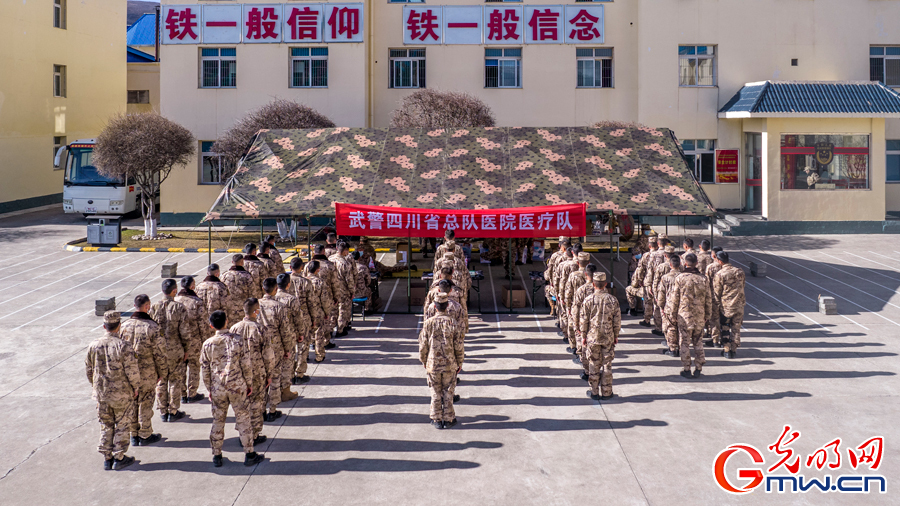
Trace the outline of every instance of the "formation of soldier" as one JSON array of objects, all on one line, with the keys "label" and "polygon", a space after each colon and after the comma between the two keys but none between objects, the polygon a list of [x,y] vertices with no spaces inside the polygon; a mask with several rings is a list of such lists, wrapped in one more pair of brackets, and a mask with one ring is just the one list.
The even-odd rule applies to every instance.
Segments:
[{"label": "formation of soldier", "polygon": [[[702,240],[697,251],[691,238],[684,239],[680,254],[666,235],[650,235],[632,251],[636,260],[630,286],[626,287],[627,309],[619,310],[617,299],[605,290],[606,276],[590,263],[590,256],[568,238],[560,237],[558,250],[548,259],[545,274],[545,288],[551,307],[551,314],[556,316],[559,334],[568,345],[567,351],[574,354],[573,361],[583,366],[582,378],[591,384],[590,396],[595,399],[607,399],[613,396],[611,364],[621,325],[621,315],[639,316],[638,303],[643,304],[642,326],[652,328],[651,333],[664,337],[663,354],[682,359],[681,375],[687,378],[699,378],[706,360],[704,346],[722,346],[722,356],[733,359],[740,344],[740,333],[745,303],[743,270],[730,264],[728,254],[719,247],[711,248],[709,240]],[[610,307],[615,307],[615,317],[610,314]],[[597,292],[599,279],[603,291]],[[609,295],[601,301],[598,294]]]},{"label": "formation of soldier", "polygon": [[206,277],[198,284],[192,275],[181,278],[181,289],[173,278],[162,281],[160,301],[153,303],[147,294],[135,296],[132,316],[123,322],[119,313],[110,310],[104,317],[105,335],[90,345],[85,364],[101,424],[100,452],[104,457],[104,469],[121,469],[133,463],[135,458],[124,455],[130,446],[149,446],[161,440],[161,434],[152,432],[153,408],[159,409],[161,422],[174,422],[186,417],[180,405],[201,401],[205,396],[198,392],[201,378],[209,394],[213,418],[210,440],[214,466],[221,467],[225,420],[230,406],[234,412],[247,467],[263,459],[253,448],[267,439],[261,434],[264,422],[272,422],[283,416],[276,406],[299,397],[290,386],[309,382],[307,359],[313,346],[317,364],[325,360],[326,350],[335,348],[331,338],[348,335],[353,297],[370,297],[370,274],[359,253],[352,256],[345,242],[317,245],[311,261],[306,265],[298,256],[290,261],[291,273],[286,272],[273,235],[259,247],[252,243],[245,245],[243,254],[234,254],[231,267],[223,274],[217,264],[208,265]]}]

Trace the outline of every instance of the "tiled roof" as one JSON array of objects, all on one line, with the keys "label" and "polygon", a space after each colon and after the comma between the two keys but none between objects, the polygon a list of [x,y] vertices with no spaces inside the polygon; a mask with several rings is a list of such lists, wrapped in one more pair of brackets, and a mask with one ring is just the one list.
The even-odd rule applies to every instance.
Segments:
[{"label": "tiled roof", "polygon": [[126,42],[128,46],[150,46],[155,44],[156,15],[152,13],[144,14],[127,30]]},{"label": "tiled roof", "polygon": [[878,82],[866,81],[847,82],[801,81],[791,82],[765,81],[745,84],[718,113],[722,114],[739,113],[764,115],[769,114],[820,114],[826,116],[830,114],[870,114],[874,115],[893,114],[900,114],[900,94]]}]

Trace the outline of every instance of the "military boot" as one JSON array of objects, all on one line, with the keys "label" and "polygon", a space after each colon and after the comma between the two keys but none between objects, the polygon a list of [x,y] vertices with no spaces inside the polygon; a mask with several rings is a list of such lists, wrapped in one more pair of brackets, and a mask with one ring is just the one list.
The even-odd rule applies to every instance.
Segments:
[{"label": "military boot", "polygon": [[248,467],[254,466],[263,460],[265,458],[254,451],[250,453],[245,454],[245,458],[244,465]]},{"label": "military boot", "polygon": [[295,399],[299,396],[298,394],[294,392],[288,387],[288,388],[283,389],[281,395],[282,402],[290,401]]},{"label": "military boot", "polygon": [[113,464],[113,470],[120,470],[125,468],[129,466],[135,462],[135,458],[128,456],[123,456],[123,459],[115,460]]}]

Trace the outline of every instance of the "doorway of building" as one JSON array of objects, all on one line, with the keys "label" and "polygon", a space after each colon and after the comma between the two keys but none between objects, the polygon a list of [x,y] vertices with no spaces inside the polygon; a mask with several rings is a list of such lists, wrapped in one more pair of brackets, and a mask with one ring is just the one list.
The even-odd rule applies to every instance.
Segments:
[{"label": "doorway of building", "polygon": [[745,200],[744,211],[761,211],[762,207],[762,164],[761,160],[762,148],[762,133],[745,133],[745,150],[746,156],[744,166],[745,196]]}]

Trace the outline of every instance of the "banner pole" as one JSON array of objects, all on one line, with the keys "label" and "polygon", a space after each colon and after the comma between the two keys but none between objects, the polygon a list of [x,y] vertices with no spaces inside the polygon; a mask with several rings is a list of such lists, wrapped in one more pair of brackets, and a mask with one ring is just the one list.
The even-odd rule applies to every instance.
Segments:
[{"label": "banner pole", "polygon": [[408,308],[407,313],[411,313],[411,230],[412,229],[408,228],[407,255],[407,268],[408,272],[407,281],[407,292]]},{"label": "banner pole", "polygon": [[263,220],[261,219],[259,220],[260,230],[260,240],[259,242],[260,248],[262,244],[264,239],[263,238]]},{"label": "banner pole", "polygon": [[612,211],[610,211],[610,216],[608,230],[609,230],[610,252],[610,278],[609,285],[613,287],[614,277],[614,263],[615,255],[613,251],[613,235],[612,224],[614,219],[614,215]]},{"label": "banner pole", "polygon": [[509,273],[508,271],[509,290],[508,295],[509,299],[508,312],[513,313],[512,303],[513,279],[513,270],[515,266],[512,257],[512,240],[511,236],[508,240],[508,251]]},{"label": "banner pole", "polygon": [[307,261],[310,261],[312,259],[311,240],[311,215],[307,214],[307,243],[308,248],[307,249]]},{"label": "banner pole", "polygon": [[208,223],[208,265],[213,263],[212,262],[212,257],[211,238],[212,227],[212,223],[211,219]]}]

